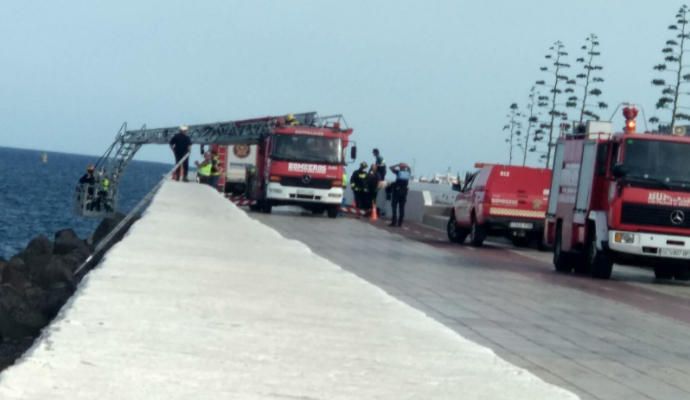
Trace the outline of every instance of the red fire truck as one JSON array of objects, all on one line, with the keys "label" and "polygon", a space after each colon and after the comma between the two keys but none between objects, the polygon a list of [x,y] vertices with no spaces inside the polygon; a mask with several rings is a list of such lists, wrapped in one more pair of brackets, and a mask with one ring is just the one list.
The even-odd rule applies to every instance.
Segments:
[{"label": "red fire truck", "polygon": [[624,132],[613,134],[612,124],[590,121],[584,134],[563,136],[556,144],[553,174],[547,211],[544,238],[546,243],[553,246],[553,260],[556,271],[585,273],[597,278],[610,279],[614,263],[652,266],[657,278],[687,280],[690,274],[690,171],[687,166],[690,152],[690,137],[634,132],[637,109],[627,105],[623,111],[626,120]]},{"label": "red fire truck", "polygon": [[503,235],[509,237],[516,246],[526,246],[532,238],[541,243],[542,233],[551,173],[549,169],[504,165],[477,163],[474,167],[479,169],[474,173],[466,176],[463,186],[457,196],[447,224],[447,235],[450,242],[462,243],[468,238],[472,246],[481,246],[487,235]]},{"label": "red fire truck", "polygon": [[[259,140],[235,141],[233,145],[228,146],[214,145],[219,154],[221,165],[226,165],[231,173],[233,159],[230,152],[235,156],[241,156],[248,167],[246,173],[245,193],[247,198],[253,201],[252,209],[270,213],[273,205],[297,205],[317,213],[327,212],[328,216],[334,219],[337,215],[344,195],[343,180],[347,149],[353,129],[341,127],[342,116],[317,117],[314,113],[296,114],[294,121],[289,121],[290,117],[271,117],[264,119],[271,124],[270,133],[262,135]],[[356,147],[352,146],[350,154],[350,158],[356,158]],[[222,188],[233,186],[222,182],[218,185]],[[236,124],[240,129],[246,121],[237,121]],[[246,124],[256,124],[258,120],[247,120]]]}]

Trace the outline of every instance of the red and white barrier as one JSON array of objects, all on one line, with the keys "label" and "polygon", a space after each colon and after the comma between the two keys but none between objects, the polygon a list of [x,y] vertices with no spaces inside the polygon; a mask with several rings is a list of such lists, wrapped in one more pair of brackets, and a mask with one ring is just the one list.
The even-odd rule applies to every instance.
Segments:
[{"label": "red and white barrier", "polygon": [[238,196],[226,195],[226,199],[227,198],[233,203],[239,207],[247,207],[256,204],[256,200],[249,199],[242,195]]}]

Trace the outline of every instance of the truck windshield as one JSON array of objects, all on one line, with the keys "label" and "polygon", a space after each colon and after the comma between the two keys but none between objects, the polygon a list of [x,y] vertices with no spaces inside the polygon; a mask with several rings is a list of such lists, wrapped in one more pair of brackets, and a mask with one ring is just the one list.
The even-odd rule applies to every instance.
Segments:
[{"label": "truck windshield", "polygon": [[637,180],[646,180],[669,186],[690,187],[690,163],[688,163],[688,154],[690,154],[690,144],[661,141],[628,139],[625,143],[625,157],[623,164],[626,178]]},{"label": "truck windshield", "polygon": [[341,139],[302,135],[275,135],[272,154],[272,158],[284,160],[333,164],[338,164],[342,163],[342,146]]}]

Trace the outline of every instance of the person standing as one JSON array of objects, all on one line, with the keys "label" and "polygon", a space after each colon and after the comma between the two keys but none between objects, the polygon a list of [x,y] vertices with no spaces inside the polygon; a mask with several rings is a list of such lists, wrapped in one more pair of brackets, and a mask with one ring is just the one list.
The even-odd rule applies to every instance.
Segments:
[{"label": "person standing", "polygon": [[218,190],[218,183],[223,170],[220,164],[220,158],[216,149],[214,148],[211,153],[212,156],[211,161],[211,171],[210,176],[209,183],[214,189]]},{"label": "person standing", "polygon": [[92,164],[88,164],[86,172],[79,180],[81,196],[84,196],[83,204],[85,205],[87,210],[92,210],[95,206],[95,192],[96,178],[94,174],[95,170],[95,166]]},{"label": "person standing", "polygon": [[364,209],[365,205],[366,195],[368,191],[367,180],[368,175],[366,170],[368,166],[366,162],[361,162],[359,169],[354,172],[351,177],[350,182],[351,187],[355,200],[355,204],[358,209]]},{"label": "person standing", "polygon": [[404,163],[400,163],[390,167],[391,171],[396,177],[395,181],[391,184],[392,201],[391,199],[392,215],[390,226],[397,227],[402,226],[405,214],[405,207],[407,198],[409,182],[411,175],[410,167]]},{"label": "person standing", "polygon": [[374,148],[372,152],[375,158],[375,162],[374,163],[376,172],[378,176],[378,182],[385,182],[386,170],[386,164],[384,158],[380,154],[379,148]]},{"label": "person standing", "polygon": [[212,157],[211,152],[208,151],[204,153],[204,158],[203,162],[199,163],[198,161],[195,161],[195,165],[197,169],[197,174],[199,183],[206,184],[211,184],[212,165]]},{"label": "person standing", "polygon": [[[179,132],[173,136],[169,143],[175,157],[175,162],[176,166],[190,151],[191,145],[191,140],[187,134],[188,130],[188,127],[183,125],[179,127]],[[173,175],[173,179],[178,181],[181,179],[185,182],[189,181],[187,177],[189,166],[189,161],[187,157],[181,166],[176,169]]]}]

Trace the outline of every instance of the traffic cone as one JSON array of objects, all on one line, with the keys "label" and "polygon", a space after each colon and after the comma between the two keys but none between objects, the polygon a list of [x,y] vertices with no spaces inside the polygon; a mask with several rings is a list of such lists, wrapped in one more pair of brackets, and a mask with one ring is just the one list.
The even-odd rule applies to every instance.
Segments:
[{"label": "traffic cone", "polygon": [[370,221],[374,222],[378,220],[378,216],[376,204],[374,203],[372,203],[372,207],[370,217]]}]

